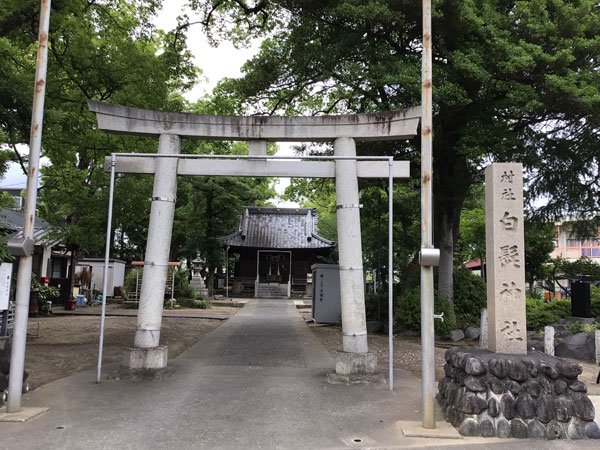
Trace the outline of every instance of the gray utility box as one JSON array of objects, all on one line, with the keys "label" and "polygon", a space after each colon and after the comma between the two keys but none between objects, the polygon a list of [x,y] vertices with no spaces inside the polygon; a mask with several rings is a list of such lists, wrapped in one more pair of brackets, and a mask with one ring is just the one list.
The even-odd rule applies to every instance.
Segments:
[{"label": "gray utility box", "polygon": [[316,323],[337,323],[341,322],[341,307],[340,292],[339,269],[337,265],[327,264],[315,264],[311,267],[312,271],[313,292],[312,299],[312,312],[313,318]]}]

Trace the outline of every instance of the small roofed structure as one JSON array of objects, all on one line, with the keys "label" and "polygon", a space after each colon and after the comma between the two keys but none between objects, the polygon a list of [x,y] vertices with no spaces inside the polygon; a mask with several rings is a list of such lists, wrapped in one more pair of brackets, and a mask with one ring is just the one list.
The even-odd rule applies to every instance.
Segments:
[{"label": "small roofed structure", "polygon": [[220,239],[227,246],[229,255],[239,254],[233,273],[228,279],[234,295],[250,295],[269,298],[278,297],[305,296],[312,265],[319,262],[333,250],[334,246],[333,242],[323,238],[317,234],[317,214],[315,209],[304,208],[246,207],[240,219],[238,230],[231,234]]},{"label": "small roofed structure", "polygon": [[[71,296],[71,283],[68,277],[72,263],[71,256],[71,250],[53,235],[51,225],[36,215],[33,231],[34,251],[32,258],[32,272],[41,278],[47,278],[49,285],[59,288],[60,293],[58,298],[54,300],[55,304],[64,304]],[[5,208],[0,210],[0,233],[9,238],[23,239],[23,225],[26,218],[22,210]],[[18,257],[15,257],[14,264],[15,274],[18,268]]]}]

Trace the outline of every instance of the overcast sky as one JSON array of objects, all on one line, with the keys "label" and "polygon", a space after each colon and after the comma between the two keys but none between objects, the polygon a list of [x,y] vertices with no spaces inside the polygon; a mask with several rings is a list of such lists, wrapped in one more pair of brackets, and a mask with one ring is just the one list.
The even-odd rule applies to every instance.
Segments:
[{"label": "overcast sky", "polygon": [[[221,43],[216,49],[210,46],[200,25],[192,25],[187,32],[188,39],[187,44],[194,56],[196,66],[200,67],[206,80],[201,82],[184,96],[191,101],[196,101],[204,94],[211,91],[221,79],[227,77],[236,78],[241,76],[241,67],[244,63],[258,52],[260,43],[256,42],[248,48],[242,49],[236,49],[228,42]],[[164,0],[163,9],[154,22],[157,27],[166,30],[173,30],[177,23],[176,18],[186,12],[190,17],[190,21],[194,22],[194,15],[188,10],[184,10],[185,0]]]}]

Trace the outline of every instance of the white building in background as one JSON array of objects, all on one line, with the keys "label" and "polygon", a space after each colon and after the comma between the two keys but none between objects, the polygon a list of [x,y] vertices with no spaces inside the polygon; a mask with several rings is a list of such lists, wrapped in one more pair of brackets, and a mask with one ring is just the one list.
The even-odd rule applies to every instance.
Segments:
[{"label": "white building in background", "polygon": [[[103,288],[104,272],[104,259],[100,258],[88,258],[77,261],[75,269],[76,285],[80,288],[82,293],[88,297],[88,300],[93,300],[94,293],[101,293]],[[125,261],[109,259],[108,273],[107,296],[112,298],[115,294],[115,287],[119,287],[124,286],[125,276]],[[87,272],[87,276],[82,276],[82,272]]]},{"label": "white building in background", "polygon": [[550,255],[553,258],[561,258],[569,260],[576,260],[584,257],[588,257],[596,262],[600,263],[600,227],[597,231],[595,237],[592,238],[588,237],[582,238],[578,236],[574,228],[574,220],[567,219],[556,223],[556,246],[554,250]]}]

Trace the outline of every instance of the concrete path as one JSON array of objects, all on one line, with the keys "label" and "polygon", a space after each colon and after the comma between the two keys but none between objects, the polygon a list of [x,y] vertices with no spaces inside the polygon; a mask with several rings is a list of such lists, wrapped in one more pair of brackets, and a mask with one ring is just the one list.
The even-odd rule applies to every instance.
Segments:
[{"label": "concrete path", "polygon": [[[327,375],[334,368],[334,362],[304,323],[291,301],[252,301],[236,315],[183,354],[168,363],[175,372],[163,379],[137,381],[107,380],[95,385],[93,371],[83,372],[46,385],[26,395],[23,406],[48,406],[51,410],[26,423],[0,423],[0,449],[164,449],[244,449],[405,448],[409,447],[436,448],[444,446],[509,449],[557,447],[566,449],[595,448],[597,441],[558,442],[476,439],[439,439],[407,438],[402,435],[399,421],[420,421],[420,382],[407,372],[397,371],[394,392],[389,391],[386,385],[340,385],[327,383]],[[105,375],[116,370],[116,365],[105,369]]]}]

